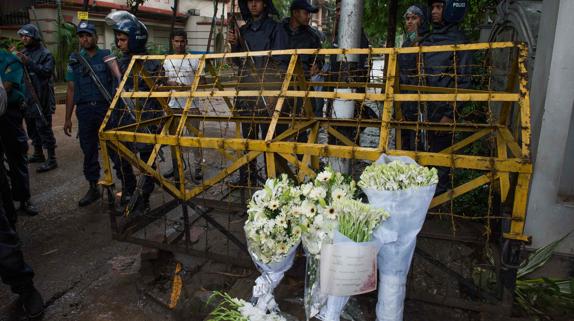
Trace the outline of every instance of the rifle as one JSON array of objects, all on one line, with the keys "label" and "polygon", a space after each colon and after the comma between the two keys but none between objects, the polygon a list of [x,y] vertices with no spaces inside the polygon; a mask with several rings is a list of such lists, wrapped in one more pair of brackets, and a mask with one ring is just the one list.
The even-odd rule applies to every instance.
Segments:
[{"label": "rifle", "polygon": [[48,123],[42,111],[39,98],[38,97],[35,88],[32,83],[27,67],[23,63],[22,65],[24,73],[24,79],[26,86],[30,92],[32,99],[32,106],[28,106],[26,101],[25,104],[26,112],[34,118],[39,119],[42,126],[47,126]]},{"label": "rifle", "polygon": [[[241,36],[240,29],[235,16],[234,0],[233,2],[232,11],[230,21],[232,25],[233,32],[236,36],[240,46],[242,50],[249,53],[250,49],[248,44],[245,39]],[[248,56],[251,67],[251,72],[256,75],[258,74],[253,56]],[[260,97],[265,109],[272,115],[273,111],[269,110],[265,96]]]}]

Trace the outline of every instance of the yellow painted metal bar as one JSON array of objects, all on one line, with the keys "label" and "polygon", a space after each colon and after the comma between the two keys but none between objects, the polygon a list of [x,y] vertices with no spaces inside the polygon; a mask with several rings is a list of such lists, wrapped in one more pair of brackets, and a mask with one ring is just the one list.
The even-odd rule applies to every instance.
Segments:
[{"label": "yellow painted metal bar", "polygon": [[[146,163],[150,166],[153,166],[157,157],[162,146],[163,145],[155,143],[149,158]],[[160,133],[161,136],[167,135],[169,133],[169,129],[171,125],[172,121],[173,118],[170,118],[166,123],[162,129]]]},{"label": "yellow painted metal bar", "polygon": [[205,57],[202,57],[199,62],[198,68],[195,72],[194,79],[192,83],[190,91],[187,93],[189,98],[186,102],[186,104],[182,113],[181,118],[176,131],[176,135],[180,137],[183,132],[183,129],[187,121],[187,116],[193,100],[193,94],[196,90],[205,67]]},{"label": "yellow painted metal bar", "polygon": [[449,45],[415,47],[393,48],[374,48],[362,49],[358,48],[348,49],[294,49],[267,51],[256,51],[228,53],[202,54],[170,55],[135,55],[134,58],[139,59],[147,58],[151,60],[178,59],[191,58],[199,59],[204,56],[208,59],[235,58],[265,56],[304,54],[311,55],[355,54],[371,55],[387,55],[393,52],[401,54],[453,51],[467,51],[512,48],[518,45],[512,42],[494,42],[492,43],[480,43]]},{"label": "yellow painted metal bar", "polygon": [[519,87],[520,97],[519,103],[521,119],[522,151],[522,157],[526,159],[530,159],[530,143],[531,145],[530,136],[531,131],[530,120],[530,98],[528,88],[528,72],[527,68],[528,50],[526,43],[520,43],[519,48],[519,55],[518,64],[520,79]]},{"label": "yellow painted metal bar", "polygon": [[522,152],[520,147],[512,135],[508,128],[500,128],[498,132],[501,136],[501,137],[512,153],[515,157],[522,157]]},{"label": "yellow painted metal bar", "polygon": [[512,219],[511,224],[510,231],[511,232],[504,236],[511,239],[516,239],[523,240],[525,236],[523,235],[525,224],[526,212],[528,200],[528,193],[531,174],[527,173],[520,173],[518,176],[517,183],[514,195],[514,200],[512,214]]},{"label": "yellow painted metal bar", "polygon": [[267,177],[272,178],[273,178],[277,177],[277,173],[275,159],[275,154],[273,153],[267,152],[266,154],[265,152],[266,167],[267,173]]},{"label": "yellow painted metal bar", "polygon": [[118,141],[110,141],[112,147],[114,147],[119,154],[125,158],[132,164],[136,166],[142,171],[153,177],[157,180],[161,182],[161,186],[167,188],[172,194],[181,199],[182,199],[182,196],[177,188],[171,182],[167,180],[157,171],[150,166],[145,162],[139,158],[139,157],[120,142]]},{"label": "yellow painted metal bar", "polygon": [[460,141],[447,148],[440,151],[439,153],[444,154],[449,154],[453,152],[455,152],[471,144],[492,132],[490,129],[483,129]]},{"label": "yellow painted metal bar", "polygon": [[206,180],[200,185],[190,190],[186,190],[185,196],[185,200],[187,201],[200,194],[237,170],[242,166],[246,165],[249,162],[254,159],[258,156],[262,154],[262,152],[255,151],[251,151],[238,159],[233,163],[224,169],[214,176]]},{"label": "yellow painted metal bar", "polygon": [[[290,153],[294,150],[299,154],[310,154],[315,156],[328,157],[353,158],[367,160],[377,160],[381,154],[380,150],[373,148],[291,142],[275,141],[267,142],[258,140],[215,138],[177,137],[171,136],[161,137],[151,134],[124,132],[108,131],[102,134],[105,139],[145,143],[157,142],[166,145],[179,145],[183,147],[198,147],[215,149],[220,148],[225,148],[237,150],[282,153]],[[450,167],[452,162],[455,168],[465,168],[470,169],[528,173],[532,173],[532,164],[520,159],[499,160],[495,157],[473,156],[456,154],[446,155],[435,153],[407,151],[401,150],[389,150],[387,154],[395,156],[408,156],[414,159],[421,165],[442,166]]]},{"label": "yellow painted metal bar", "polygon": [[397,56],[396,51],[393,50],[388,56],[388,62],[386,66],[387,70],[386,79],[387,79],[386,84],[384,98],[384,104],[382,113],[381,122],[379,142],[379,150],[386,151],[388,146],[388,142],[389,132],[390,126],[389,125],[392,117],[393,105],[394,101],[396,97],[395,92],[395,86],[397,66]]},{"label": "yellow painted metal bar", "polygon": [[[507,198],[510,188],[510,178],[508,173],[501,173],[500,178],[500,190],[501,202],[505,202]],[[497,132],[496,140],[497,148],[497,157],[500,159],[508,159],[507,150],[507,145],[505,141],[500,132]]]},{"label": "yellow painted metal bar", "polygon": [[[454,198],[460,196],[473,190],[479,187],[492,181],[492,175],[493,174],[489,173],[478,177],[468,182],[458,186],[453,189],[448,191],[433,198],[429,208],[433,208],[435,207],[451,201]],[[496,174],[495,179],[499,176]]]},{"label": "yellow painted metal bar", "polygon": [[[103,140],[101,134],[105,129],[116,106],[120,98],[121,90],[117,90],[114,96],[102,123],[98,131],[100,147],[101,148],[103,160],[102,164],[103,172],[103,177],[100,181],[102,185],[109,186],[113,184],[113,178],[111,168],[110,159],[106,144]],[[126,72],[123,77],[119,85],[119,88],[124,88],[125,84],[129,78],[129,74],[133,68],[135,61],[133,58],[128,65]]]},{"label": "yellow painted metal bar", "polygon": [[[308,143],[315,143],[317,139],[319,131],[319,123],[316,123],[311,130],[308,137],[307,142]],[[315,158],[316,162],[320,161],[317,157],[313,157],[311,154],[304,154],[302,161],[302,165],[308,166],[308,165],[311,160],[311,166],[316,169],[320,166],[315,167],[316,163],[315,165],[313,158]],[[305,177],[305,172],[301,171],[298,174],[298,178],[299,182],[303,182],[303,181]]]},{"label": "yellow painted metal bar", "polygon": [[337,130],[331,126],[328,126],[327,130],[329,134],[330,134],[339,140],[344,144],[348,146],[357,146],[356,144]]},{"label": "yellow painted metal bar", "polygon": [[410,101],[417,102],[421,101],[436,102],[464,102],[473,101],[478,102],[482,101],[501,102],[510,101],[512,102],[520,100],[520,95],[515,93],[461,93],[439,94],[391,94],[391,95],[371,93],[349,93],[318,91],[307,91],[287,90],[283,91],[277,90],[233,90],[219,91],[213,90],[211,91],[177,92],[155,92],[151,93],[147,92],[125,92],[120,95],[126,98],[137,98],[178,97],[205,97],[209,98],[214,97],[256,97],[260,96],[269,97],[279,97],[316,98],[333,99],[385,101],[390,95],[397,101]]},{"label": "yellow painted metal bar", "polygon": [[[299,181],[303,181],[304,177],[307,176],[313,179],[316,175],[316,173],[305,164],[296,157],[291,154],[282,153],[278,153],[276,154],[280,156],[289,162],[297,167],[299,171],[298,176]],[[300,176],[301,178],[301,173],[303,178],[303,179],[299,179]]]},{"label": "yellow painted metal bar", "polygon": [[[285,99],[284,92],[286,92],[289,88],[295,67],[298,59],[297,55],[293,55],[290,60],[281,89],[277,96],[279,96],[276,103],[268,130],[265,137],[265,141],[271,141],[274,135],[278,119],[280,116],[281,112]],[[259,95],[264,96],[263,93]]]}]

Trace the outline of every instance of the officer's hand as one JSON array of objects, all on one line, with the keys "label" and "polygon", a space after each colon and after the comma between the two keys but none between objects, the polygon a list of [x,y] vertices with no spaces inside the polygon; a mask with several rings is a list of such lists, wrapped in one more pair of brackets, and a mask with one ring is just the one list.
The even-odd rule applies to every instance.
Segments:
[{"label": "officer's hand", "polygon": [[452,123],[453,121],[453,119],[449,117],[445,116],[442,116],[441,120],[440,118],[440,123]]},{"label": "officer's hand", "polygon": [[235,46],[237,43],[237,38],[235,34],[232,30],[229,30],[227,36],[228,41],[231,45]]},{"label": "officer's hand", "polygon": [[26,64],[29,61],[29,57],[26,55],[22,53],[18,52],[16,55],[19,57],[22,62]]},{"label": "officer's hand", "polygon": [[65,122],[63,128],[65,135],[66,135],[71,137],[72,127],[72,121],[70,120],[65,120]]},{"label": "officer's hand", "polygon": [[310,74],[313,76],[317,75],[320,71],[319,66],[318,68],[317,64],[313,64],[310,69]]}]

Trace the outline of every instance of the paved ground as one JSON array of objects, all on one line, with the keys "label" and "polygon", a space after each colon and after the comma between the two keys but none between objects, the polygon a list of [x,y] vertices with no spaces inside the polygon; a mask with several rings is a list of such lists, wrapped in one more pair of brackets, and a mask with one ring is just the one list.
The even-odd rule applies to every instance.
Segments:
[{"label": "paved ground", "polygon": [[[41,174],[35,173],[36,163],[30,166],[33,201],[42,210],[38,217],[20,217],[19,230],[26,259],[36,272],[35,282],[49,304],[45,320],[171,320],[170,315],[157,306],[149,303],[136,289],[136,284],[140,247],[117,242],[111,240],[108,216],[103,205],[99,203],[80,209],[76,204],[87,188],[82,172],[82,156],[77,139],[63,135],[64,105],[59,105],[54,120],[54,130],[58,144],[57,154],[60,167],[56,170]],[[7,306],[15,298],[5,286],[0,286],[0,321],[8,320]],[[74,127],[78,123],[74,119]]]}]

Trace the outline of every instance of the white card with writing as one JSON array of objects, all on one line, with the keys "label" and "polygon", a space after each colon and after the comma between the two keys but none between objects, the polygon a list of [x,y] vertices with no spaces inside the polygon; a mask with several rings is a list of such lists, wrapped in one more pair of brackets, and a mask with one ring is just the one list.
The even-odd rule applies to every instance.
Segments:
[{"label": "white card with writing", "polygon": [[380,247],[375,244],[363,244],[359,245],[352,243],[338,243],[336,244],[324,244],[321,250],[320,279],[321,292],[331,295],[340,296],[350,296],[370,292],[376,290],[377,286],[377,255]]}]

